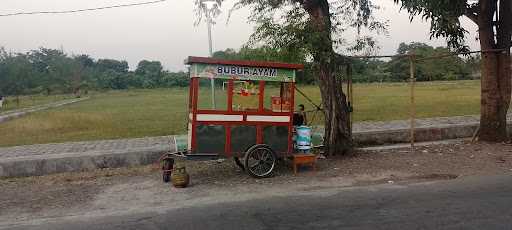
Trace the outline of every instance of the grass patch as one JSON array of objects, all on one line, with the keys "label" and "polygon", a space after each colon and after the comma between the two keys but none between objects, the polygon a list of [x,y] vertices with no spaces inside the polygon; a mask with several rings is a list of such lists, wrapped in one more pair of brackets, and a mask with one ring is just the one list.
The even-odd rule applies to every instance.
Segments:
[{"label": "grass patch", "polygon": [[[42,105],[62,100],[74,98],[74,96],[70,94],[62,94],[60,95],[52,95],[48,96],[44,95],[33,95],[21,96],[17,98],[15,97],[8,97],[4,98],[3,106],[0,110],[0,114],[4,112],[31,107],[33,106]],[[17,100],[17,99],[19,99],[19,104]]]},{"label": "grass patch", "polygon": [[[417,117],[422,118],[446,116],[454,116],[480,114],[480,81],[450,81],[448,82],[420,82],[416,84],[415,97]],[[408,119],[410,111],[410,86],[406,83],[373,83],[371,84],[354,84],[354,113],[353,117],[355,122],[362,121],[383,121]],[[319,104],[321,100],[318,88],[310,86],[304,87],[298,86],[307,95],[312,98],[315,103]],[[302,103],[307,106],[306,110],[314,108],[299,94],[297,94],[298,103]],[[317,117],[315,124],[323,124],[323,119]]]},{"label": "grass patch", "polygon": [[[6,146],[74,141],[127,138],[181,134],[186,133],[188,94],[188,88],[177,88],[173,89],[137,90],[118,91],[92,94],[91,99],[78,103],[50,110],[35,113],[19,119],[0,124],[0,146]],[[471,115],[479,113],[480,92],[480,81],[458,81],[456,82],[436,82],[418,83],[416,93],[417,114],[420,118],[444,116]],[[379,121],[407,119],[409,115],[409,86],[405,83],[385,83],[381,84],[354,84],[355,99],[354,106],[354,121]],[[316,103],[320,103],[320,94],[317,86],[297,86],[313,99]],[[296,94],[297,104],[301,103],[306,105],[307,109],[313,108],[302,96]],[[322,124],[321,116],[318,115],[315,123]]]}]

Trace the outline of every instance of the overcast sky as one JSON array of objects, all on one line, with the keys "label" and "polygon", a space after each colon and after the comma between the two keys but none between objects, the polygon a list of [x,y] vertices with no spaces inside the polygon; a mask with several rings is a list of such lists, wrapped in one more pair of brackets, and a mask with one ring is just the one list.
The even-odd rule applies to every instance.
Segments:
[{"label": "overcast sky", "polygon": [[[193,0],[170,0],[159,4],[62,15],[39,15],[0,17],[0,45],[13,52],[24,52],[41,47],[64,49],[69,54],[88,54],[95,58],[113,58],[127,61],[133,69],[141,59],[161,61],[166,69],[175,71],[184,69],[183,60],[188,56],[208,56],[208,48],[206,24],[194,25],[194,9]],[[399,7],[393,4],[393,0],[376,0],[384,9],[378,13],[379,17],[390,21],[389,36],[379,38],[380,54],[394,54],[400,42],[420,41],[435,46],[445,45],[444,40],[429,40],[429,23],[417,19],[410,24],[407,13],[399,11]],[[246,19],[249,12],[246,8],[234,12],[230,21],[226,24],[227,12],[235,0],[226,0],[223,6],[224,14],[219,17],[213,31],[214,50],[223,50],[227,48],[238,48],[246,42],[253,29],[253,25],[248,24]],[[0,14],[28,11],[63,10],[106,6],[110,5],[142,2],[147,0],[2,0],[0,6]],[[475,37],[476,27],[467,20],[463,22],[471,33],[468,40],[472,48],[479,49]]]}]

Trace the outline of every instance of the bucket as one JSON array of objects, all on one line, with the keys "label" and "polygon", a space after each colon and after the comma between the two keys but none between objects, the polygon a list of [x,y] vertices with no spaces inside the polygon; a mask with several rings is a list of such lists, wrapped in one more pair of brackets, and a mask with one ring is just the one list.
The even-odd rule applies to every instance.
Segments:
[{"label": "bucket", "polygon": [[188,148],[188,136],[174,136],[174,144],[177,152],[178,151],[186,151]]},{"label": "bucket", "polygon": [[307,151],[311,150],[311,128],[307,126],[300,126],[296,128],[297,135],[296,138],[296,148],[299,150],[303,151]]}]

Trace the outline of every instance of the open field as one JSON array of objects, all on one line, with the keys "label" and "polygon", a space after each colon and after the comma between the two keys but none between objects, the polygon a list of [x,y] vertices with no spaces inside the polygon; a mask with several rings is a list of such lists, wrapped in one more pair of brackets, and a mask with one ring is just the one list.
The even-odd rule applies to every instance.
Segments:
[{"label": "open field", "polygon": [[[417,117],[422,118],[448,116],[470,115],[479,114],[480,110],[480,80],[475,81],[457,81],[435,82],[420,82],[416,83],[415,97]],[[401,120],[409,118],[410,104],[410,86],[406,83],[375,83],[371,84],[354,84],[354,113],[353,117],[355,122],[362,121],[376,121]],[[317,87],[301,87],[299,86],[306,95],[312,95],[312,99],[319,104],[320,101],[320,95]],[[299,100],[299,103],[303,103],[307,106],[306,110],[311,109],[311,107],[300,95],[296,94]]]},{"label": "open field", "polygon": [[4,100],[3,106],[0,110],[0,114],[8,111],[26,108],[34,106],[46,104],[57,101],[73,98],[74,96],[70,94],[63,94],[61,95],[52,95],[48,96],[44,95],[33,95],[21,96],[17,99],[19,99],[19,105],[16,97],[6,97]]},{"label": "open field", "polygon": [[[0,146],[7,146],[31,144],[104,139],[131,138],[138,137],[183,134],[186,130],[188,94],[188,89],[156,89],[154,90],[139,90],[117,91],[92,94],[90,100],[52,110],[35,113],[19,119],[0,124]],[[432,82],[418,83],[416,92],[417,114],[419,118],[479,114],[479,93],[480,81],[458,81],[456,82]],[[381,84],[354,84],[354,117],[355,121],[379,121],[407,119],[409,112],[409,86],[405,83],[385,83]],[[297,86],[313,99],[316,103],[320,103],[320,96],[317,86]],[[303,97],[297,94],[297,104],[301,103],[305,104],[307,110],[313,108]],[[321,124],[321,120],[317,118],[315,123]]]}]

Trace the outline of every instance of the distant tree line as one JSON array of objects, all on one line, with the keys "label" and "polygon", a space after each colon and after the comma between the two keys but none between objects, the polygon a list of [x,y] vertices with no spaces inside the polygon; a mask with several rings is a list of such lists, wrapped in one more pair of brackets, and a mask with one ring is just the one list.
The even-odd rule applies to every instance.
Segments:
[{"label": "distant tree line", "polygon": [[151,61],[143,60],[139,62],[135,71],[129,71],[128,62],[110,59],[101,59],[95,60],[87,55],[68,55],[61,50],[42,48],[25,53],[8,53],[4,48],[0,48],[0,95],[41,94],[73,93],[78,94],[85,91],[92,90],[125,89],[134,88],[179,87],[188,86],[188,74],[184,72],[171,72],[164,70],[162,64],[158,61]]},{"label": "distant tree line", "polygon": [[[476,56],[460,57],[462,56],[451,56],[447,57],[418,62],[416,66],[416,71],[415,76],[418,81],[461,80],[479,77],[480,57]],[[352,77],[354,82],[398,82],[408,80],[410,71],[409,62],[408,58],[401,58],[395,57],[387,60],[371,59],[362,59],[360,58],[352,60]],[[310,62],[308,62],[308,57],[299,51],[280,51],[264,46],[264,47],[253,49],[244,47],[237,51],[233,49],[227,49],[224,51],[218,51],[213,54],[214,58],[229,59],[256,60],[301,63],[305,63],[305,69],[303,73],[299,74],[297,81],[303,84],[310,84],[314,83],[314,77],[312,73],[312,67]],[[433,47],[423,43],[413,42],[408,44],[404,43],[400,44],[396,54],[405,54],[409,52],[414,52],[418,59],[425,57],[429,57],[448,54],[451,51],[445,47]]]},{"label": "distant tree line", "polygon": [[[472,79],[479,76],[478,73],[480,69],[480,56],[458,56],[450,56],[421,61],[417,61],[415,77],[420,81],[458,80]],[[380,68],[384,69],[381,75],[376,75],[375,78],[379,81],[400,81],[409,78],[410,68],[409,60],[406,58],[393,57],[388,62],[382,63]],[[450,49],[443,47],[435,47],[435,48],[424,43],[413,42],[409,44],[401,43],[397,51],[398,54],[406,54],[412,51],[416,56],[417,60],[421,58],[441,56],[451,53]]]},{"label": "distant tree line", "polygon": [[[8,95],[74,93],[78,94],[88,90],[105,90],[114,89],[183,87],[188,85],[188,72],[171,72],[164,70],[160,61],[141,60],[134,71],[130,71],[127,62],[113,59],[101,59],[95,60],[87,55],[69,55],[60,50],[43,48],[25,53],[8,53],[4,48],[0,48],[0,95]],[[477,77],[481,59],[477,56],[467,57],[452,56],[448,57],[418,62],[416,76],[418,81],[450,80],[471,79]],[[254,60],[299,63],[304,63],[306,69],[297,76],[297,81],[302,84],[314,84],[315,82],[309,57],[299,50],[278,50],[265,46],[255,48],[244,47],[238,50],[230,49],[215,52],[212,57],[222,59]],[[366,59],[354,59],[352,64],[353,82],[397,82],[406,80],[409,76],[409,63],[408,59],[392,58],[388,60]],[[409,44],[401,43],[397,51],[398,54],[403,54],[413,51],[419,58],[445,54],[451,51],[447,47],[433,47],[423,43],[414,42]]]}]

